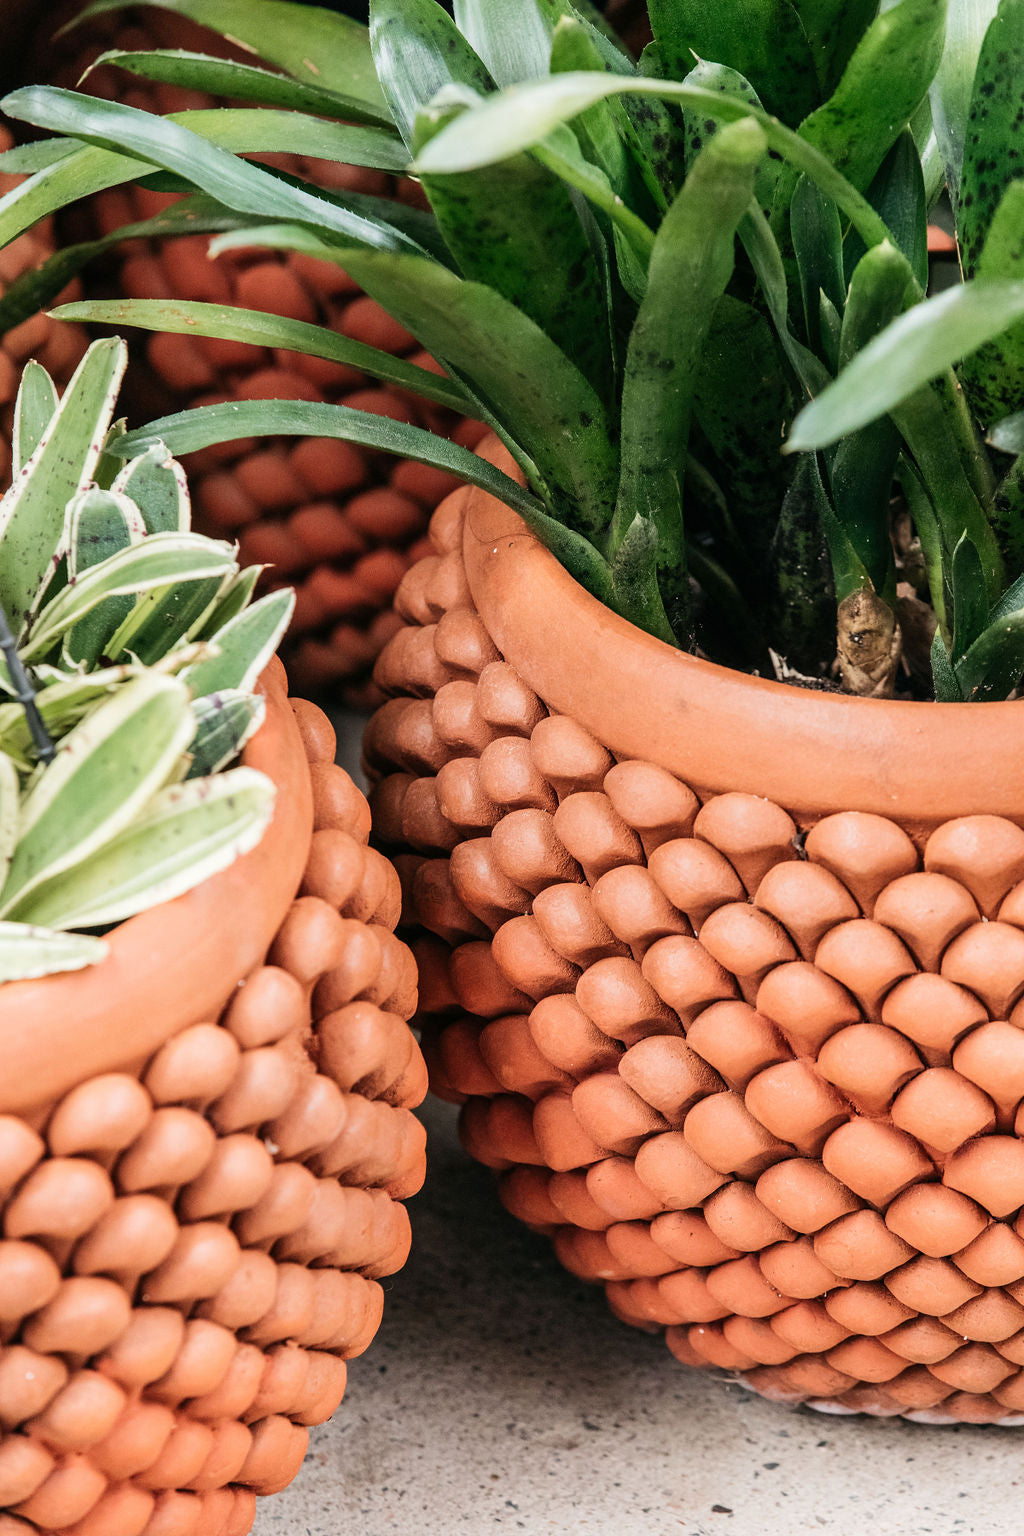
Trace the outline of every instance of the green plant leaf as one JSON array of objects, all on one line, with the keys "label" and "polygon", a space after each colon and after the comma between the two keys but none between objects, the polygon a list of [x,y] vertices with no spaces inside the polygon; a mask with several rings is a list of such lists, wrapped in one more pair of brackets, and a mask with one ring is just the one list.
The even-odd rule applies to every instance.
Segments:
[{"label": "green plant leaf", "polygon": [[965,535],[958,542],[950,563],[950,582],[952,629],[951,659],[955,666],[986,627],[988,605],[985,594],[985,582],[981,559],[975,547]]},{"label": "green plant leaf", "polygon": [[[568,184],[584,195],[610,219],[627,244],[637,263],[641,274],[645,274],[654,241],[654,232],[624,201],[616,191],[604,170],[585,158],[575,135],[568,127],[558,126],[533,152],[534,157]],[[432,186],[440,178],[431,178]]]},{"label": "green plant leaf", "polygon": [[649,12],[656,43],[669,74],[679,78],[687,73],[695,56],[728,66],[746,78],[772,113],[794,126],[803,120],[817,102],[817,81],[808,39],[794,6],[787,0],[717,0],[713,5],[701,0],[650,0]]},{"label": "green plant leaf", "polygon": [[773,529],[765,508],[781,506],[790,470],[780,452],[779,423],[791,419],[795,406],[787,370],[767,319],[755,308],[725,293],[715,310],[694,387],[693,415],[718,460],[718,474],[736,530],[737,553],[743,565],[759,566],[766,556]]},{"label": "green plant leaf", "polygon": [[[693,87],[718,92],[748,103],[759,111],[763,110],[756,91],[742,75],[727,66],[701,59],[685,77],[684,83]],[[690,110],[684,110],[682,116],[685,127],[685,146],[686,164],[691,164],[709,136],[717,131],[718,125],[714,119]],[[779,171],[779,162],[767,158],[760,167],[755,187],[755,196],[760,206],[770,207]]]},{"label": "green plant leaf", "polygon": [[104,645],[104,654],[114,662],[132,657],[144,665],[151,665],[167,654],[204,616],[220,591],[222,580],[220,574],[189,581],[178,581],[149,590],[130,606],[121,623]]},{"label": "green plant leaf", "polygon": [[533,0],[454,0],[454,15],[458,28],[482,59],[499,86],[511,85],[523,80],[546,76],[549,69],[551,42],[551,29],[545,10]]},{"label": "green plant leaf", "polygon": [[[129,593],[136,594],[172,583],[193,581],[222,576],[237,568],[232,547],[191,533],[154,533],[87,570],[74,585],[66,587],[42,610],[23,647],[23,657],[28,662],[45,657],[66,631],[108,597]],[[148,448],[159,432],[140,446]]]},{"label": "green plant leaf", "polygon": [[0,922],[0,983],[37,978],[55,973],[79,970],[102,961],[110,951],[105,940],[82,934],[69,934],[23,923]]},{"label": "green plant leaf", "polygon": [[[881,13],[862,35],[831,98],[800,124],[800,136],[812,143],[859,192],[868,188],[885,157],[927,93],[942,54],[947,0],[901,0]],[[784,205],[788,200],[782,180],[778,194]]]},{"label": "green plant leaf", "polygon": [[997,485],[988,508],[988,518],[1003,555],[1007,577],[1016,579],[1024,570],[1024,455],[1018,455]]},{"label": "green plant leaf", "polygon": [[166,781],[195,731],[187,687],[176,678],[153,674],[131,681],[86,716],[60,743],[55,757],[24,796],[21,809],[19,838],[0,897],[0,916],[25,918],[25,901],[34,890],[84,860],[92,859],[98,849],[129,824]]},{"label": "green plant leaf", "polygon": [[675,635],[686,638],[689,589],[685,569],[680,480],[688,443],[694,385],[714,311],[733,272],[736,231],[751,199],[756,171],[766,151],[765,137],[753,121],[726,126],[706,144],[658,231],[649,267],[647,292],[630,335],[623,386],[621,439],[621,475],[613,528],[613,551],[637,518],[650,519],[658,529],[657,572],[666,612]]},{"label": "green plant leaf", "polygon": [[989,625],[956,664],[954,669],[961,696],[974,702],[1005,698],[1018,686],[1024,673],[1024,606],[1012,613],[1005,615]]},{"label": "green plant leaf", "polygon": [[[45,726],[51,737],[62,736],[74,725],[105,695],[114,691],[136,675],[136,668],[121,666],[68,675],[58,669],[52,669],[53,679],[45,677],[46,668],[34,668],[34,680],[37,686],[36,701]],[[3,753],[16,760],[23,771],[30,772],[36,765],[32,736],[24,710],[19,703],[0,704],[0,747]]]},{"label": "green plant leaf", "polygon": [[216,653],[193,664],[181,674],[196,698],[230,689],[251,691],[257,679],[275,653],[291,618],[295,602],[295,593],[290,589],[284,589],[264,597],[219,627],[212,638],[216,647]]},{"label": "green plant leaf", "polygon": [[[1018,323],[965,359],[959,372],[975,415],[982,424],[1000,421],[1024,399],[1024,324]],[[997,208],[976,265],[979,280],[1007,280],[1024,281],[1024,179],[1009,183]],[[968,213],[965,199],[964,216]]]},{"label": "green plant leaf", "polygon": [[997,10],[998,0],[958,0],[948,8],[945,43],[941,62],[930,89],[931,114],[938,147],[946,173],[945,177],[954,211],[959,207],[960,179],[971,100],[978,60],[985,33]]},{"label": "green plant leaf", "polygon": [[796,259],[803,299],[805,330],[811,349],[821,353],[820,297],[823,293],[840,312],[845,302],[842,229],[837,207],[832,200],[824,196],[816,185],[803,175],[798,183],[790,208],[791,239]]},{"label": "green plant leaf", "polygon": [[792,0],[808,40],[822,97],[827,98],[835,88],[858,42],[878,11],[878,0]]},{"label": "green plant leaf", "polygon": [[1024,453],[1024,411],[1020,411],[996,423],[989,431],[988,440],[992,445],[1001,451],[1016,454]]},{"label": "green plant leaf", "polygon": [[673,102],[725,123],[752,116],[762,128],[769,146],[798,171],[806,173],[839,207],[870,246],[887,237],[885,225],[865,199],[819,150],[766,113],[722,93],[670,81],[576,71],[516,86],[490,97],[473,110],[460,115],[424,147],[412,169],[415,174],[469,170],[498,161],[540,142],[557,124],[570,120],[602,100],[633,93]]},{"label": "green plant leaf", "polygon": [[90,857],[22,897],[17,904],[18,912],[53,925],[93,927],[117,922],[185,893],[209,879],[257,845],[271,819],[276,789],[271,779],[245,766],[209,778],[190,780],[160,790],[133,822],[107,841]]},{"label": "green plant leaf", "polygon": [[768,557],[768,607],[774,646],[791,666],[806,675],[813,675],[834,650],[836,627],[836,598],[825,527],[829,506],[816,455],[802,455],[782,502]]},{"label": "green plant leaf", "polygon": [[29,359],[23,370],[15,405],[12,446],[12,480],[16,479],[39,445],[59,403],[59,396],[53,381],[43,366],[34,359]]},{"label": "green plant leaf", "polygon": [[411,150],[417,116],[443,87],[456,83],[482,94],[494,89],[492,76],[465,36],[435,0],[373,0],[370,9],[370,41],[379,80],[395,122]]},{"label": "green plant leaf", "polygon": [[768,222],[754,200],[739,227],[740,238],[759,285],[761,297],[768,311],[780,342],[796,377],[808,395],[813,396],[823,390],[830,381],[830,376],[820,359],[793,336],[789,320],[789,290],[783,258]]},{"label": "green plant leaf", "polygon": [[260,727],[265,717],[265,702],[261,695],[242,692],[236,689],[224,689],[194,700],[193,711],[196,722],[196,733],[189,747],[192,760],[186,779],[201,778],[217,772],[230,763]]},{"label": "green plant leaf", "polygon": [[[182,49],[124,51],[114,48],[101,54],[77,84],[82,85],[91,72],[105,65],[118,66],[134,76],[266,106],[315,113],[357,124],[366,119],[366,104],[351,95],[338,94],[309,79],[299,80],[255,66]],[[390,154],[397,160],[392,169],[399,173],[404,167],[401,147],[387,129],[363,129],[368,147],[373,143],[378,154]],[[370,122],[380,122],[382,114],[374,108],[369,114]]]},{"label": "green plant leaf", "polygon": [[36,141],[16,146],[0,153],[0,175],[31,175],[46,169],[79,150],[82,144],[76,139],[64,137]]},{"label": "green plant leaf", "polygon": [[145,454],[123,466],[114,479],[111,488],[112,492],[131,497],[140,510],[147,533],[188,533],[191,526],[191,506],[187,478],[181,465],[173,459],[163,444],[157,442]]},{"label": "green plant leaf", "polygon": [[941,629],[937,629],[933,641],[931,651],[931,660],[935,698],[936,702],[962,702],[964,697],[959,686],[956,673],[951,662],[943,634]]},{"label": "green plant leaf", "polygon": [[[67,562],[69,583],[75,583],[86,570],[112,555],[140,541],[146,530],[139,509],[128,496],[91,487],[70,501],[67,510],[68,538]],[[71,629],[65,641],[66,654],[72,663],[93,667],[102,654],[106,643],[134,605],[132,596],[126,594],[111,597],[96,605],[87,616]]]},{"label": "green plant leaf", "polygon": [[971,277],[978,271],[982,250],[1007,186],[1021,171],[1021,62],[1024,57],[1024,0],[1001,0],[996,15],[991,21],[983,39],[971,94],[961,178],[961,193],[957,215],[957,233],[965,275]]},{"label": "green plant leaf", "polygon": [[[17,770],[13,761],[4,751],[0,751],[0,890],[5,879],[12,854],[17,844],[19,825],[20,784]],[[14,705],[21,715],[25,719],[24,712],[19,705]]]},{"label": "green plant leaf", "polygon": [[787,450],[824,447],[891,410],[929,382],[940,377],[956,361],[999,334],[1024,315],[1024,281],[976,281],[951,289],[910,308],[853,357],[835,381],[800,413],[790,433]]},{"label": "green plant leaf", "polygon": [[[488,413],[496,404],[502,423],[515,443],[534,463],[559,502],[559,515],[583,534],[600,533],[611,519],[618,462],[600,397],[575,365],[527,316],[493,290],[466,280],[427,260],[351,250],[341,253],[321,244],[305,230],[293,228],[262,230],[262,240],[338,261],[360,286],[394,315],[448,371],[466,383]],[[409,435],[409,455],[416,458],[426,444],[437,445],[428,433],[423,440]],[[406,452],[396,436],[394,452]],[[307,415],[324,407],[304,407]],[[461,468],[455,472],[476,482]]]},{"label": "green plant leaf", "polygon": [[[220,34],[237,47],[282,69],[297,79],[349,97],[361,105],[365,117],[387,124],[388,120],[374,68],[365,25],[319,6],[293,4],[286,0],[144,0],[147,5],[181,15]],[[124,0],[94,0],[73,21],[76,26],[91,17],[124,8]]]},{"label": "green plant leaf", "polygon": [[243,226],[249,222],[249,216],[232,213],[202,194],[183,198],[174,205],[150,219],[124,226],[108,235],[80,243],[61,246],[37,267],[27,269],[0,296],[0,332],[6,332],[47,307],[78,273],[99,256],[130,239],[150,239],[226,231]]},{"label": "green plant leaf", "polygon": [[173,452],[183,455],[211,445],[249,436],[294,436],[339,437],[367,447],[429,463],[482,488],[519,512],[529,522],[542,508],[539,502],[510,478],[456,444],[424,430],[366,412],[345,407],[298,401],[269,400],[218,404],[176,413],[126,435],[114,447],[125,458],[146,450],[154,440],[164,440]]},{"label": "green plant leaf", "polygon": [[[159,332],[220,337],[268,347],[290,350],[352,366],[398,388],[413,391],[423,398],[463,414],[471,413],[471,401],[458,384],[383,351],[343,336],[328,328],[258,311],[195,301],[114,299],[82,301],[61,306],[52,313],[59,319],[105,324],[119,328],[128,325]],[[249,232],[257,242],[259,230]]]},{"label": "green plant leaf", "polygon": [[0,503],[0,535],[5,556],[0,564],[0,602],[15,633],[22,632],[37,607],[62,545],[66,503],[91,481],[126,363],[126,348],[118,338],[95,342],[80,363],[35,451]]},{"label": "green plant leaf", "polygon": [[[906,128],[887,155],[867,191],[868,200],[877,211],[890,231],[892,242],[906,257],[922,293],[928,288],[927,218],[928,204],[920,157],[911,130]],[[865,243],[853,232],[847,238],[844,245],[844,262],[847,273],[851,275],[865,251]]]},{"label": "green plant leaf", "polygon": [[[8,116],[59,132],[69,132],[103,150],[114,144],[136,158],[125,167],[123,153],[114,157],[118,164],[103,161],[89,164],[90,179],[87,183],[70,156],[0,201],[0,239],[8,239],[27,225],[15,218],[4,226],[2,215],[30,196],[23,188],[38,188],[45,178],[42,212],[53,211],[54,182],[61,195],[70,188],[72,200],[98,189],[96,183],[109,186],[139,174],[138,159],[171,170],[231,209],[259,217],[307,220],[326,232],[389,249],[416,249],[413,241],[396,229],[346,210],[335,198],[319,196],[243,159],[172,118],[157,117],[138,109],[51,87],[33,86],[10,93],[0,104]],[[239,110],[265,130],[268,112]],[[244,142],[255,152],[251,127]],[[210,116],[230,116],[226,108]]]},{"label": "green plant leaf", "polygon": [[612,564],[613,608],[628,620],[672,646],[679,643],[666,613],[658,577],[658,557],[661,534],[657,523],[653,517],[637,513],[621,538]]},{"label": "green plant leaf", "polygon": [[219,629],[246,608],[251,599],[256,585],[265,567],[260,565],[253,565],[226,579],[225,586],[208,613],[190,636],[192,640],[204,641],[213,637]]}]

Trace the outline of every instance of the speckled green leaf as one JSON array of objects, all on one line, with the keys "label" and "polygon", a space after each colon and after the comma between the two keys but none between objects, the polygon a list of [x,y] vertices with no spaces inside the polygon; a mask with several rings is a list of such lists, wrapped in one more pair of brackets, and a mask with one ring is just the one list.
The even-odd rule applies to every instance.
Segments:
[{"label": "speckled green leaf", "polygon": [[822,98],[827,98],[835,88],[861,36],[878,11],[878,0],[792,0],[808,39]]},{"label": "speckled green leaf", "polygon": [[790,208],[791,241],[797,264],[803,301],[805,334],[811,349],[821,354],[820,296],[824,294],[838,310],[845,302],[842,229],[837,207],[806,177],[800,177]]},{"label": "speckled green leaf", "polygon": [[127,355],[123,341],[112,338],[94,343],[77,368],[48,427],[24,469],[0,503],[0,537],[3,541],[3,559],[0,563],[0,602],[15,633],[21,633],[36,608],[63,542],[66,503],[90,482],[102,448]]},{"label": "speckled green leaf", "polygon": [[217,652],[193,664],[181,674],[196,698],[225,689],[251,690],[260,674],[276,651],[294,610],[295,594],[291,589],[284,589],[264,597],[218,628],[212,639]]},{"label": "speckled green leaf", "polygon": [[[905,129],[890,150],[867,190],[867,198],[885,222],[895,245],[906,257],[922,292],[926,291],[928,284],[928,262],[927,241],[928,205],[921,161],[911,130]],[[864,242],[852,231],[845,240],[843,254],[846,271],[851,274],[866,250]]]},{"label": "speckled green leaf", "polygon": [[1019,684],[1024,673],[1024,606],[990,624],[953,667],[962,698],[973,701],[1005,699]]},{"label": "speckled green leaf", "polygon": [[780,452],[779,423],[791,418],[795,406],[787,371],[768,322],[759,311],[727,294],[718,301],[694,388],[694,416],[716,455],[717,472],[737,533],[755,564],[765,556],[773,528],[765,510],[781,504],[790,472]]},{"label": "speckled green leaf", "polygon": [[998,0],[956,0],[948,8],[945,44],[941,61],[930,90],[931,117],[954,211],[958,208],[960,180],[970,105],[978,59],[986,31],[997,10]]},{"label": "speckled green leaf", "polygon": [[[685,84],[727,95],[736,100],[744,101],[761,110],[762,105],[756,91],[742,75],[727,66],[702,60],[685,77]],[[687,164],[691,164],[708,138],[719,129],[718,121],[708,115],[685,109],[682,114],[685,130]],[[755,185],[755,195],[760,206],[770,206],[780,167],[776,160],[766,159],[761,165]]]},{"label": "speckled green leaf", "polygon": [[494,80],[474,48],[436,0],[373,0],[370,9],[370,38],[377,74],[394,119],[408,146],[412,147],[416,116],[443,87],[456,83],[482,94],[494,89]]},{"label": "speckled green leaf", "polygon": [[655,39],[670,76],[681,78],[691,68],[694,56],[729,66],[749,80],[768,110],[795,127],[816,105],[817,91],[815,71],[809,41],[791,0],[699,0],[650,0],[649,11]]},{"label": "speckled green leaf", "polygon": [[[903,0],[877,17],[862,37],[831,97],[799,125],[800,136],[820,150],[855,188],[864,192],[927,92],[941,56],[947,0]],[[780,179],[776,201],[776,209],[787,207],[797,180],[793,171],[788,168]]]},{"label": "speckled green leaf", "polygon": [[[1024,323],[1018,323],[964,359],[959,372],[976,416],[984,426],[998,421],[1019,406],[1024,397]],[[1008,185],[998,206],[977,263],[978,280],[1001,279],[1024,280],[1024,179]]]},{"label": "speckled green leaf", "polygon": [[783,498],[779,518],[772,537],[768,563],[769,580],[768,602],[773,646],[793,668],[812,676],[835,643],[836,608],[833,576],[825,534],[823,505],[828,501],[815,454],[802,456]]},{"label": "speckled green leaf", "polygon": [[688,443],[694,386],[714,312],[733,271],[736,230],[751,199],[756,170],[765,153],[765,138],[756,124],[749,121],[729,126],[712,137],[698,158],[658,232],[649,267],[647,292],[630,335],[623,385],[621,441],[622,466],[614,525],[616,543],[638,516],[653,519],[658,529],[658,578],[670,623],[678,637],[685,639],[689,626],[680,483]]},{"label": "speckled green leaf", "polygon": [[981,49],[970,105],[962,169],[961,196],[957,220],[959,243],[966,276],[979,272],[982,250],[1008,184],[1024,170],[1024,115],[1022,111],[1022,73],[1024,69],[1024,0],[1001,0],[998,12],[988,28]]},{"label": "speckled green leaf", "polygon": [[625,531],[616,552],[612,568],[613,593],[612,606],[632,623],[670,644],[679,644],[666,612],[658,576],[658,554],[661,535],[658,524],[653,516],[637,513]]}]

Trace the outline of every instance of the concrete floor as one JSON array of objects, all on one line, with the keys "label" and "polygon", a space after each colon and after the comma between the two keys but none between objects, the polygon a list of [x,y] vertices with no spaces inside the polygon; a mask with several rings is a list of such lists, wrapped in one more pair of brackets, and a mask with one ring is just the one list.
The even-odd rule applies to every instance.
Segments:
[{"label": "concrete floor", "polygon": [[309,1458],[291,1490],[261,1504],[255,1536],[473,1536],[497,1529],[532,1536],[933,1536],[1002,1536],[1021,1529],[1020,1491],[1024,1485],[1024,1431],[969,1426],[940,1428],[795,1411],[753,1398],[734,1385],[678,1366],[660,1341],[616,1322],[599,1292],[581,1284],[555,1264],[547,1242],[520,1227],[498,1205],[489,1174],[461,1153],[450,1107],[434,1102],[425,1107],[431,1151],[427,1188],[411,1205],[415,1241],[411,1260],[390,1285],[383,1326],[372,1350],[351,1365],[348,1395],[332,1422],[313,1434]]}]

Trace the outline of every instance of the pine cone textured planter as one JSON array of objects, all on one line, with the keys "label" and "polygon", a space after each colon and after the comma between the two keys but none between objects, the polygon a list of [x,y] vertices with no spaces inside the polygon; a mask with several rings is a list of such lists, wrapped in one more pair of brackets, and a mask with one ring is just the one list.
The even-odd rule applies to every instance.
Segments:
[{"label": "pine cone textured planter", "polygon": [[385,859],[367,848],[367,803],[333,760],[334,734],[318,709],[297,700],[289,710],[279,665],[268,678],[268,718],[245,755],[279,785],[274,821],[258,848],[202,887],[115,930],[109,959],[90,971],[0,988],[0,1213],[0,1524],[4,1531],[58,1531],[79,1536],[241,1536],[252,1524],[255,1496],[282,1489],[300,1468],[309,1426],[327,1419],[342,1398],[347,1360],[367,1348],[380,1322],[383,1277],[400,1267],[408,1253],[409,1223],[400,1201],[420,1187],[424,1137],[409,1109],[425,1092],[425,1068],[405,1021],[416,1001],[412,958],[392,932],[398,909],[397,879]]},{"label": "pine cone textured planter", "polygon": [[[297,688],[339,691],[349,704],[365,708],[379,698],[368,686],[373,661],[395,628],[390,605],[400,578],[421,553],[429,512],[457,480],[431,468],[331,439],[244,440],[187,457],[196,528],[213,536],[239,541],[244,563],[270,565],[266,585],[294,585],[297,605],[284,655]],[[104,292],[136,299],[187,299],[255,309],[317,324],[437,371],[415,340],[336,266],[305,257],[266,251],[227,252],[211,262],[207,234],[131,244],[108,257],[101,275]],[[139,411],[146,417],[222,400],[280,398],[339,403],[439,431],[472,448],[485,429],[406,392],[382,386],[354,368],[295,353],[197,336],[135,333],[126,399],[134,388]],[[91,24],[90,44],[61,75],[72,86],[103,48],[188,48],[223,56],[224,41],[178,16],[148,11],[129,28],[108,17]],[[88,77],[88,91],[159,113],[219,105],[213,97],[103,69]],[[331,188],[379,197],[413,197],[413,185],[380,172],[281,155],[257,157]],[[172,197],[127,186],[96,195],[74,237],[87,240],[151,216],[173,201]]]},{"label": "pine cone textured planter", "polygon": [[371,721],[366,741],[377,835],[397,851],[412,920],[420,924],[421,1002],[435,1090],[462,1103],[462,1136],[471,1154],[497,1171],[503,1203],[531,1227],[549,1234],[566,1268],[603,1286],[617,1315],[645,1329],[664,1328],[670,1349],[685,1364],[730,1372],[770,1398],[933,1421],[1023,1422],[1024,1371],[1024,811],[1015,774],[1022,706],[909,704],[845,699],[742,676],[683,655],[629,626],[580,590],[505,506],[466,489],[442,502],[430,526],[434,552],[405,577],[396,604],[406,624],[378,661],[377,680],[394,696]]}]

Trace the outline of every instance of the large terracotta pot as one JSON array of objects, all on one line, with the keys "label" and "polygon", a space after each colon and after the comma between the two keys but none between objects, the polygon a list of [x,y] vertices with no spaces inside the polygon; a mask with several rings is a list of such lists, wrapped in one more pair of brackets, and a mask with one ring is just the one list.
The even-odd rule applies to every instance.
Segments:
[{"label": "large terracotta pot", "polygon": [[416,1002],[412,956],[393,935],[399,900],[397,878],[384,858],[366,847],[369,808],[334,758],[334,733],[319,710],[288,698],[277,663],[265,679],[269,716],[244,756],[278,784],[274,819],[258,847],[208,883],[115,929],[108,959],[89,971],[0,986],[0,1529],[54,1531],[80,1536],[240,1536],[252,1523],[255,1497],[285,1487],[302,1463],[309,1426],[328,1418],[343,1395],[347,1360],[367,1348],[381,1319],[382,1278],[402,1266],[410,1231],[402,1200],[420,1186],[424,1136],[409,1109],[425,1092],[425,1068],[405,1021]]},{"label": "large terracotta pot", "polygon": [[[247,440],[212,448],[186,458],[197,528],[213,536],[239,540],[243,562],[269,565],[265,586],[291,584],[297,591],[296,610],[283,653],[297,688],[327,690],[361,708],[380,700],[369,687],[372,663],[395,627],[390,605],[399,579],[421,553],[429,512],[457,480],[441,471],[330,439]],[[207,234],[128,244],[87,270],[86,283],[106,296],[192,299],[257,309],[316,324],[428,367],[435,367],[413,338],[335,265],[285,253],[240,250],[209,260]],[[133,361],[123,395],[134,421],[222,399],[292,398],[343,404],[430,428],[473,447],[485,429],[410,394],[380,385],[356,369],[289,352],[200,337],[128,332]],[[143,8],[127,24],[121,15],[102,16],[68,37],[75,51],[56,71],[61,82],[74,86],[89,63],[106,47],[140,48],[181,47],[221,55],[232,53],[220,38],[179,16]],[[124,187],[100,193],[65,223],[66,238],[90,239],[157,213],[174,199],[142,188]],[[102,69],[89,76],[84,89],[157,113],[219,104],[212,97]],[[416,198],[414,185],[379,172],[280,155],[257,157],[326,186],[378,197]],[[36,69],[48,79],[55,73],[46,45],[55,22],[49,17],[41,28]]]},{"label": "large terracotta pot", "polygon": [[406,624],[379,658],[377,680],[394,697],[373,717],[366,739],[377,835],[398,854],[412,919],[420,925],[421,1005],[436,1091],[463,1103],[461,1130],[470,1153],[496,1170],[507,1208],[552,1239],[564,1265],[604,1287],[617,1315],[645,1329],[661,1329],[683,1363],[729,1372],[765,1395],[834,1409],[940,1420],[1022,1422],[1024,1375],[1024,795],[1016,770],[1024,724],[1021,704],[949,705],[854,700],[740,675],[677,652],[612,615],[574,583],[510,510],[477,491],[461,490],[441,503],[430,526],[434,551],[403,579],[396,605]]}]

